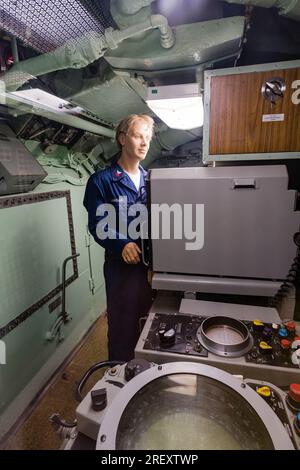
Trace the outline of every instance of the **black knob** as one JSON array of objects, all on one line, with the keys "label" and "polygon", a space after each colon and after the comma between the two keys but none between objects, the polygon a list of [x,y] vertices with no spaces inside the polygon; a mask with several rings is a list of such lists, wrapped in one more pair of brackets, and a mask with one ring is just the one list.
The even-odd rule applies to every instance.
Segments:
[{"label": "black knob", "polygon": [[100,411],[106,408],[107,404],[107,392],[105,388],[100,389],[92,390],[91,393],[92,408],[96,411]]},{"label": "black knob", "polygon": [[129,381],[136,376],[142,372],[150,368],[152,364],[148,361],[144,359],[133,359],[126,364],[125,369],[125,381]]},{"label": "black knob", "polygon": [[175,330],[174,328],[167,328],[165,329],[160,329],[158,333],[159,335],[160,342],[162,347],[167,347],[171,346],[175,344],[175,339],[176,335]]},{"label": "black knob", "polygon": [[193,346],[194,351],[199,352],[203,351],[202,350],[202,347],[200,343],[199,342],[195,342]]},{"label": "black knob", "polygon": [[258,332],[262,331],[264,327],[264,323],[262,321],[258,320],[254,320],[253,322],[252,320],[252,326],[254,331]]}]

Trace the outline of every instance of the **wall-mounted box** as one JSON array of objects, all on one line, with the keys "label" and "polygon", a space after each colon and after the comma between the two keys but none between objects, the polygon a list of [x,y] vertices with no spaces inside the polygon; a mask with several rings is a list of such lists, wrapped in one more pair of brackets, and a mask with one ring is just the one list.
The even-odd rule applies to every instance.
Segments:
[{"label": "wall-mounted box", "polygon": [[206,71],[204,85],[205,92],[204,97],[203,157],[203,162],[220,161],[251,160],[286,159],[300,158],[300,60],[294,61],[273,63]]},{"label": "wall-mounted box", "polygon": [[43,181],[47,174],[43,167],[41,165],[31,154],[20,140],[16,136],[9,126],[3,123],[0,123],[0,196],[27,192],[31,191]]}]

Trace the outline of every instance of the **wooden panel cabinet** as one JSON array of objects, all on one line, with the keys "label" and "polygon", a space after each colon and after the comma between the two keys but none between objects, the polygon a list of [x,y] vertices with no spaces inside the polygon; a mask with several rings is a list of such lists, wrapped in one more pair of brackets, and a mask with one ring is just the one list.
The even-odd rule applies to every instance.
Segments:
[{"label": "wooden panel cabinet", "polygon": [[[204,160],[221,160],[254,159],[300,157],[300,63],[295,61],[287,63],[288,67],[279,68],[281,64],[265,64],[256,68],[271,68],[267,70],[259,70],[255,71],[253,66],[236,69],[227,69],[206,72],[205,87],[205,102],[206,120],[203,137],[204,147]],[[264,85],[267,97],[263,95],[262,90]]]}]

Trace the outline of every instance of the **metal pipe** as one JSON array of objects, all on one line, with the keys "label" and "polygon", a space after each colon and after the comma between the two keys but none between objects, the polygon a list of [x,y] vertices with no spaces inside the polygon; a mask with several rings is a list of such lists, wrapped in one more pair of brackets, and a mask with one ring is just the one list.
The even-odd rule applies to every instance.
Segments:
[{"label": "metal pipe", "polygon": [[153,15],[148,19],[141,23],[122,30],[113,30],[113,28],[106,29],[104,37],[94,32],[90,32],[75,40],[73,39],[68,41],[62,46],[50,53],[42,55],[23,61],[17,63],[2,77],[8,91],[14,91],[29,80],[38,76],[55,71],[70,68],[82,68],[97,60],[104,55],[107,48],[114,49],[118,47],[118,44],[126,39],[151,29],[157,28],[160,30],[162,47],[167,48],[171,48],[175,42],[175,38],[172,30],[168,23],[167,19],[161,15]]},{"label": "metal pipe", "polygon": [[[168,129],[165,124],[164,129],[155,133],[151,142],[150,148],[147,154],[145,161],[146,166],[149,167],[154,160],[161,154],[162,150],[171,150],[192,140],[198,139],[202,137],[202,128],[187,130]],[[94,163],[103,160],[107,161],[118,152],[118,145],[114,142],[106,140],[94,147],[92,151],[88,155]]]},{"label": "metal pipe", "polygon": [[300,1],[298,0],[278,0],[278,8],[280,8],[279,14],[287,17],[293,20],[300,21]]},{"label": "metal pipe", "polygon": [[156,134],[152,142],[145,161],[147,167],[149,167],[154,160],[161,154],[162,150],[172,150],[178,146],[196,139],[202,137],[202,128],[198,128],[191,131],[168,129]]},{"label": "metal pipe", "polygon": [[16,37],[13,36],[11,40],[11,45],[13,57],[14,64],[18,63],[19,61],[18,49]]},{"label": "metal pipe", "polygon": [[67,313],[65,308],[66,302],[65,303],[66,281],[66,266],[69,260],[74,259],[80,256],[78,252],[77,254],[68,257],[63,261],[62,270],[62,308],[61,312],[58,316],[52,327],[46,334],[46,339],[49,341],[53,341],[58,334],[58,340],[61,341],[65,338],[61,331],[61,327],[68,322],[71,318]]},{"label": "metal pipe", "polygon": [[167,18],[161,15],[152,15],[150,18],[150,23],[151,21],[152,28],[157,28],[160,30],[161,38],[161,43],[162,47],[167,48],[171,48],[175,43],[175,37],[172,28],[169,26]]},{"label": "metal pipe", "polygon": [[73,260],[81,255],[78,252],[77,254],[69,256],[63,261],[62,270],[62,310],[60,315],[64,323],[65,323],[69,320],[68,315],[66,311],[65,305],[66,305],[65,299],[66,283],[66,266],[68,262],[68,261]]},{"label": "metal pipe", "polygon": [[114,1],[116,9],[120,10],[118,11],[124,15],[134,15],[139,12],[142,8],[149,6],[154,0],[129,0],[131,1],[125,0],[116,0]]},{"label": "metal pipe", "polygon": [[224,0],[229,3],[234,3],[244,5],[251,5],[260,7],[267,8],[275,7],[280,9],[279,14],[287,17],[291,19],[296,21],[300,21],[300,0]]},{"label": "metal pipe", "polygon": [[119,29],[122,30],[134,25],[139,24],[147,20],[152,15],[150,4],[155,0],[111,0],[110,5],[110,11],[113,18]]},{"label": "metal pipe", "polygon": [[29,80],[38,76],[55,71],[70,68],[82,68],[102,57],[107,47],[107,45],[104,37],[94,32],[90,32],[75,40],[73,39],[68,41],[62,46],[49,53],[19,62],[12,67],[2,78],[6,85],[7,90],[12,91],[17,89]]},{"label": "metal pipe", "polygon": [[135,25],[127,28],[123,30],[113,30],[112,28],[108,28],[105,32],[105,36],[107,44],[110,49],[114,49],[117,48],[119,43],[125,40],[148,30],[159,28],[161,36],[160,42],[162,47],[167,48],[171,48],[175,43],[175,38],[174,34],[165,17],[161,15],[152,15],[149,19],[140,24]]}]

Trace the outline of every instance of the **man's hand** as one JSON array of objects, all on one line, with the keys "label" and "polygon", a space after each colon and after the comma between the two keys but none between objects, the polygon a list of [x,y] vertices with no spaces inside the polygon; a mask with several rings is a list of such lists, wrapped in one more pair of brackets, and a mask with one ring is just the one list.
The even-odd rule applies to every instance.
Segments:
[{"label": "man's hand", "polygon": [[130,243],[126,244],[122,252],[122,257],[125,262],[129,264],[136,264],[140,262],[140,258],[139,254],[141,254],[141,250],[137,244],[133,242],[128,242]]}]

